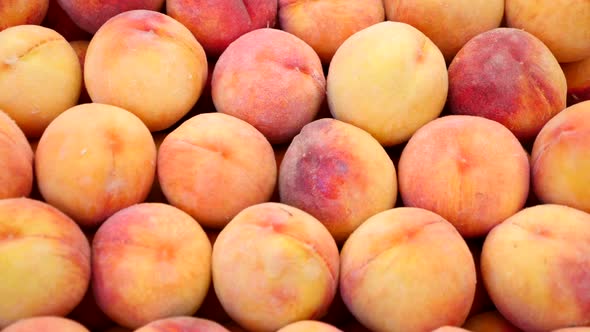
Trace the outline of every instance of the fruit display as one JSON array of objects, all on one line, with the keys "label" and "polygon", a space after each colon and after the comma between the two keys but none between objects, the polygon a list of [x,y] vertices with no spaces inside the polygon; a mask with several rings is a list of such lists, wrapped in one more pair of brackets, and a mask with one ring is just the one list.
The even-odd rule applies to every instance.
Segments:
[{"label": "fruit display", "polygon": [[0,0],[0,332],[590,332],[590,0]]}]

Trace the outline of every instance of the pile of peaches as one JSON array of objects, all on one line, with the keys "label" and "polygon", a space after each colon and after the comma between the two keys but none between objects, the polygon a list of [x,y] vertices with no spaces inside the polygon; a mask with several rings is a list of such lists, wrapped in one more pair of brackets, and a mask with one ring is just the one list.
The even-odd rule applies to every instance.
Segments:
[{"label": "pile of peaches", "polygon": [[317,332],[590,331],[590,0],[0,0],[0,330],[7,332],[168,332]]}]

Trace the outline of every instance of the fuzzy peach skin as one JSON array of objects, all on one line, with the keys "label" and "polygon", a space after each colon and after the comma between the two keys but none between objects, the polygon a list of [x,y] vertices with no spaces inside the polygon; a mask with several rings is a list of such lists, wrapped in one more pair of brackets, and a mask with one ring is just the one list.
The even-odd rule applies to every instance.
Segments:
[{"label": "fuzzy peach skin", "polygon": [[47,125],[60,114],[77,103],[81,91],[82,77],[79,61],[74,50],[64,38],[53,30],[36,25],[21,25],[6,29],[0,32],[0,109],[13,118],[29,139],[40,137]]},{"label": "fuzzy peach skin", "polygon": [[513,132],[518,139],[525,140],[533,140],[545,123],[566,107],[567,85],[565,76],[559,64],[548,48],[536,37],[523,30],[508,28],[498,28],[483,33],[470,40],[460,51],[449,66],[449,106],[452,114],[480,116],[500,122]]},{"label": "fuzzy peach skin", "polygon": [[341,332],[343,331],[331,325],[322,322],[310,320],[302,320],[297,322],[292,323],[278,330],[277,332]]},{"label": "fuzzy peach skin", "polygon": [[588,171],[590,167],[590,150],[584,146],[590,143],[590,100],[571,106],[559,114],[546,124],[535,140],[532,152],[532,186],[536,195],[542,202],[560,204],[570,206],[590,213],[590,175]]},{"label": "fuzzy peach skin", "polygon": [[4,0],[0,2],[0,31],[13,26],[30,24],[33,25],[40,25],[47,13],[49,4],[49,0]]},{"label": "fuzzy peach skin", "polygon": [[334,118],[354,125],[369,132],[384,146],[393,146],[407,141],[414,132],[423,125],[439,116],[445,103],[448,89],[448,73],[443,55],[431,40],[421,32],[408,24],[396,22],[382,22],[364,29],[354,34],[345,41],[336,52],[329,66],[327,81],[327,97],[331,113]]},{"label": "fuzzy peach skin", "polygon": [[2,171],[0,173],[0,199],[27,196],[31,195],[33,184],[33,150],[27,139],[22,131],[14,121],[5,113],[0,110],[0,168]]},{"label": "fuzzy peach skin", "polygon": [[393,208],[397,197],[397,186],[396,171],[393,163],[379,142],[366,132],[352,125],[333,119],[319,119],[305,126],[299,135],[295,137],[286,152],[279,173],[279,191],[281,202],[302,209],[320,220],[338,242],[343,242],[361,223],[374,214]]},{"label": "fuzzy peach skin", "polygon": [[297,36],[310,45],[320,57],[323,63],[328,64],[336,51],[345,40],[353,34],[365,28],[383,21],[385,17],[383,2],[379,0],[367,0],[363,1],[349,0],[322,0],[318,1],[312,0],[301,1],[293,0],[279,0],[278,16],[281,29]]},{"label": "fuzzy peach skin", "polygon": [[399,164],[399,189],[405,206],[424,208],[440,215],[454,225],[464,237],[476,237],[485,235],[493,227],[520,210],[524,205],[528,196],[530,179],[530,168],[527,154],[516,138],[508,129],[497,122],[481,117],[462,115],[452,115],[436,119],[420,129],[410,140],[402,152]]},{"label": "fuzzy peach skin", "polygon": [[452,326],[443,326],[436,329],[432,330],[432,332],[471,332],[468,330],[463,328]]},{"label": "fuzzy peach skin", "polygon": [[92,287],[98,305],[112,320],[121,326],[136,329],[155,320],[176,316],[191,315],[195,313],[203,301],[211,281],[211,245],[205,233],[199,224],[187,214],[172,206],[160,203],[142,203],[123,209],[112,216],[98,229],[92,244]]},{"label": "fuzzy peach skin", "polygon": [[91,40],[91,34],[78,27],[61,7],[58,2],[58,0],[49,0],[49,6],[45,17],[42,23],[43,26],[54,30],[63,36],[67,41],[84,40]]},{"label": "fuzzy peach skin", "polygon": [[277,172],[273,149],[271,145],[261,133],[248,123],[232,116],[216,112],[197,115],[182,124],[165,138],[159,150],[157,170],[160,186],[169,203],[188,213],[202,225],[210,228],[221,229],[239,212],[249,206],[268,201],[272,195],[276,182]]},{"label": "fuzzy peach skin", "polygon": [[56,0],[59,4],[72,20],[81,28],[89,33],[94,34],[98,31],[100,27],[113,17],[121,13],[134,10],[143,10],[158,11],[164,6],[164,0],[128,0],[124,1],[114,0]]},{"label": "fuzzy peach skin", "polygon": [[562,64],[562,68],[566,77],[568,90],[568,105],[572,105],[583,101],[590,100],[590,57],[577,62]]},{"label": "fuzzy peach skin", "polygon": [[507,26],[525,30],[541,39],[549,48],[560,63],[579,61],[590,56],[590,43],[586,42],[590,39],[590,2],[575,0],[540,0],[536,1],[524,0],[505,0],[505,17]]},{"label": "fuzzy peach skin", "polygon": [[550,331],[559,328],[590,325],[590,297],[587,291],[590,287],[590,214],[566,206],[547,204],[524,209],[497,226],[486,237],[482,253],[481,264],[483,279],[490,296],[499,312],[515,326],[525,331]]},{"label": "fuzzy peach skin", "polygon": [[207,80],[207,60],[203,48],[186,27],[170,17],[158,12],[143,10],[133,10],[115,16],[101,27],[92,38],[86,54],[84,73],[85,86],[93,102],[109,104],[125,108],[139,117],[151,131],[159,131],[169,128],[191,110],[199,98]]},{"label": "fuzzy peach skin", "polygon": [[[89,44],[89,40],[77,40],[73,41],[70,41],[70,44],[76,53],[78,57],[81,66],[82,74],[83,76],[84,72],[84,66],[86,54]],[[81,93],[78,102],[78,104],[88,103],[92,102],[88,93],[85,86],[84,81],[82,81]]]},{"label": "fuzzy peach skin", "polygon": [[65,332],[90,332],[84,326],[75,321],[57,316],[39,316],[20,320],[9,326],[5,329],[1,331],[5,332],[50,332],[54,331]]},{"label": "fuzzy peach skin", "polygon": [[460,326],[466,319],[474,297],[476,282],[476,273],[473,258],[465,241],[451,224],[435,213],[417,208],[395,208],[375,215],[366,220],[348,239],[341,251],[340,290],[344,301],[357,320],[374,332],[397,331],[422,331],[426,332],[445,325]]},{"label": "fuzzy peach skin", "polygon": [[169,332],[173,331],[192,332],[229,332],[226,328],[214,321],[199,318],[178,316],[179,317],[172,317],[153,321],[146,325],[134,331],[137,332]]},{"label": "fuzzy peach skin", "polygon": [[504,0],[467,0],[451,1],[429,0],[413,0],[409,1],[395,0],[384,0],[386,16],[388,20],[402,22],[412,25],[428,36],[441,51],[447,62],[451,61],[458,51],[472,38],[479,34],[500,26],[504,13]]},{"label": "fuzzy peach skin", "polygon": [[288,142],[300,131],[303,126],[314,119],[325,97],[326,83],[320,59],[313,49],[298,37],[280,30],[263,28],[245,34],[232,43],[218,59],[212,76],[212,98],[217,111],[237,117],[251,124],[264,134],[272,144],[279,144]]},{"label": "fuzzy peach skin", "polygon": [[156,159],[156,149],[152,135],[140,119],[124,109],[104,104],[83,104],[74,107],[63,113],[51,123],[39,141],[35,157],[35,169],[37,182],[43,199],[67,214],[84,227],[96,227],[115,212],[131,205],[144,201],[148,194],[155,175]]},{"label": "fuzzy peach skin", "polygon": [[333,299],[338,285],[339,255],[335,241],[325,227],[314,217],[299,209],[280,203],[262,203],[243,210],[221,231],[213,247],[212,269],[215,292],[226,311],[234,321],[247,330],[262,332],[275,331],[291,323],[301,320],[312,320],[320,318],[324,315]]},{"label": "fuzzy peach skin", "polygon": [[482,313],[470,317],[465,323],[462,327],[473,332],[521,332],[521,330],[512,325],[509,321],[504,318],[498,311],[490,311]]},{"label": "fuzzy peach skin", "polygon": [[573,327],[569,328],[564,328],[551,331],[553,332],[590,332],[590,327]]},{"label": "fuzzy peach skin", "polygon": [[275,26],[277,11],[277,0],[219,0],[215,1],[203,0],[166,0],[166,13],[176,19],[188,28],[203,46],[208,56],[217,57],[234,41],[241,36],[251,31],[262,28],[271,28]]},{"label": "fuzzy peach skin", "polygon": [[45,203],[27,198],[0,199],[0,266],[2,266],[2,281],[0,285],[0,329],[20,319],[36,316],[49,315],[63,316],[69,313],[82,299],[89,284],[90,276],[90,247],[86,238],[76,223],[55,208]]}]

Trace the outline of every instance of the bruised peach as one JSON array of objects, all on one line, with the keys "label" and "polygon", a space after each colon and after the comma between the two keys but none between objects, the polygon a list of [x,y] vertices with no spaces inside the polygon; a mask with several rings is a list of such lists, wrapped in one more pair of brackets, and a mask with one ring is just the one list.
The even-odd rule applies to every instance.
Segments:
[{"label": "bruised peach", "polygon": [[0,110],[0,169],[3,169],[0,173],[0,199],[21,197],[31,195],[33,184],[33,153],[32,148],[24,134],[15,122],[10,117]]},{"label": "bruised peach", "polygon": [[339,258],[337,246],[327,229],[316,219],[303,211],[281,203],[264,203],[249,207],[240,212],[220,233],[213,247],[212,272],[215,291],[222,305],[233,320],[246,329],[263,332],[275,331],[295,321],[317,319],[324,315],[335,295],[338,282]]},{"label": "bruised peach", "polygon": [[564,72],[567,81],[568,95],[568,105],[572,105],[583,101],[590,100],[590,57],[577,62],[562,64],[562,68]]},{"label": "bruised peach", "polygon": [[215,322],[210,320],[202,319],[191,317],[184,317],[181,316],[177,317],[172,317],[153,321],[146,325],[134,331],[137,332],[167,332],[171,331],[194,332],[229,332],[226,328]]},{"label": "bruised peach", "polygon": [[0,3],[0,31],[13,26],[30,24],[31,25],[40,25],[47,13],[49,4],[49,0],[2,0]]},{"label": "bruised peach", "polygon": [[331,325],[322,322],[309,320],[302,320],[297,322],[292,323],[278,330],[277,332],[341,332],[343,331]]},{"label": "bruised peach", "polygon": [[77,322],[72,320],[56,316],[39,316],[20,320],[4,329],[3,332],[35,332],[48,331],[71,332],[90,332],[84,326]]},{"label": "bruised peach", "polygon": [[470,317],[462,327],[473,332],[521,332],[521,330],[512,325],[509,321],[504,318],[498,311],[490,311],[482,313]]}]

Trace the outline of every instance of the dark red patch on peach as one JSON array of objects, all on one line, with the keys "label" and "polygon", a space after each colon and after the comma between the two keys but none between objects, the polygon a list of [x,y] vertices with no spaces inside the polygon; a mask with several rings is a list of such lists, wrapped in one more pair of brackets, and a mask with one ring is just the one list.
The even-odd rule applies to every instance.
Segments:
[{"label": "dark red patch on peach", "polygon": [[[561,257],[555,272],[560,275],[557,275],[551,279],[560,282],[566,282],[566,287],[570,289],[573,297],[577,303],[584,317],[589,317],[590,317],[590,258],[587,257],[587,254],[581,251],[574,251],[577,255],[573,257],[569,254],[563,253],[563,257]],[[555,290],[556,294],[561,294],[564,285],[555,285]],[[590,323],[590,318],[588,318],[586,323]]]}]

